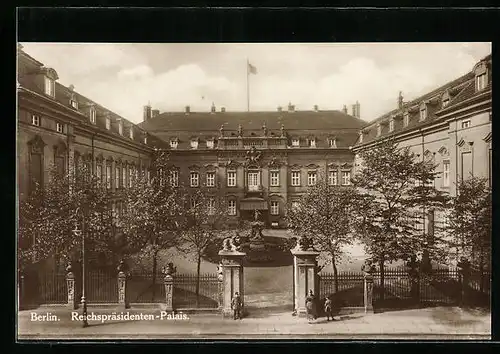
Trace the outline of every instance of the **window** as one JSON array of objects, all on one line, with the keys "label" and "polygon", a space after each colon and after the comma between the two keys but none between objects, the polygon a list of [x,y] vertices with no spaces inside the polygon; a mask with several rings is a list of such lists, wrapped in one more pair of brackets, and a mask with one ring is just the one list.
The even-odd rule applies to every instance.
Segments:
[{"label": "window", "polygon": [[331,148],[335,148],[337,147],[336,140],[335,138],[329,140],[329,145]]},{"label": "window", "polygon": [[279,202],[277,201],[271,201],[271,205],[270,210],[271,215],[279,215]]},{"label": "window", "polygon": [[197,204],[196,201],[197,200],[193,197],[191,197],[190,200],[190,207],[191,209],[195,209]]},{"label": "window", "polygon": [[292,138],[292,146],[298,147],[299,145],[299,140],[298,138],[294,138],[293,140]]},{"label": "window", "polygon": [[131,126],[129,131],[129,135],[130,139],[134,139],[134,134],[133,127]]},{"label": "window", "polygon": [[308,186],[312,186],[316,184],[317,174],[317,172],[315,171],[308,171]]},{"label": "window", "polygon": [[170,171],[170,183],[172,187],[178,187],[179,177],[179,175],[178,170],[174,170]]},{"label": "window", "polygon": [[190,186],[193,187],[198,187],[199,185],[199,173],[194,171],[190,173]]},{"label": "window", "polygon": [[328,180],[328,184],[331,185],[337,185],[338,183],[337,171],[329,171]]},{"label": "window", "polygon": [[228,214],[231,215],[236,215],[236,200],[232,199],[231,198],[228,202]]},{"label": "window", "polygon": [[196,149],[198,148],[198,140],[191,140],[191,148]]},{"label": "window", "polygon": [[470,127],[471,121],[469,120],[465,120],[464,122],[463,120],[461,124],[462,128],[463,129],[468,128]]},{"label": "window", "polygon": [[112,166],[108,165],[106,167],[106,187],[107,189],[111,189],[111,167]]},{"label": "window", "polygon": [[409,122],[409,113],[405,113],[403,116],[403,126],[406,127],[408,126]]},{"label": "window", "polygon": [[207,140],[206,143],[207,148],[213,149],[214,147],[214,140]]},{"label": "window", "polygon": [[270,174],[270,185],[273,186],[279,186],[279,171],[271,171]]},{"label": "window", "polygon": [[227,174],[227,186],[231,187],[235,187],[236,185],[236,171],[228,171]]},{"label": "window", "polygon": [[122,135],[123,135],[123,122],[121,121],[120,120],[118,126],[119,134]]},{"label": "window", "polygon": [[342,174],[342,185],[350,185],[350,172],[348,171],[343,171]]},{"label": "window", "polygon": [[76,100],[72,99],[70,100],[70,104],[73,108],[78,109],[78,102]]},{"label": "window", "polygon": [[292,170],[291,177],[292,186],[300,186],[300,171],[293,171]]},{"label": "window", "polygon": [[442,102],[442,106],[443,108],[447,106],[448,106],[449,102],[449,99],[444,99]]},{"label": "window", "polygon": [[362,131],[359,133],[359,143],[362,143],[363,141],[363,135],[364,135]]},{"label": "window", "polygon": [[40,126],[40,116],[36,115],[32,115],[31,117],[31,121],[32,125],[36,126]]},{"label": "window", "polygon": [[120,169],[119,167],[115,167],[115,188],[120,188]]},{"label": "window", "polygon": [[45,94],[46,94],[52,97],[55,97],[55,81],[47,77],[45,77]]},{"label": "window", "polygon": [[144,136],[143,143],[146,144],[147,144],[147,136]]},{"label": "window", "polygon": [[56,129],[58,133],[63,133],[63,124],[58,122],[56,124]]},{"label": "window", "polygon": [[449,187],[450,183],[450,162],[448,161],[444,161],[443,164],[443,187]]},{"label": "window", "polygon": [[176,140],[170,140],[170,147],[174,149],[176,149],[178,145],[178,141]]},{"label": "window", "polygon": [[260,185],[260,173],[258,172],[252,171],[254,172],[248,172],[247,176],[248,184],[248,190],[252,191],[256,191],[259,189]]},{"label": "window", "polygon": [[215,213],[215,199],[213,198],[209,198],[208,200],[207,211],[208,215],[214,215]]},{"label": "window", "polygon": [[390,119],[389,122],[389,132],[393,132],[394,130],[394,119]]},{"label": "window", "polygon": [[133,183],[134,175],[134,168],[133,166],[129,166],[129,173],[128,180],[129,184],[128,182],[129,187],[132,187]]},{"label": "window", "polygon": [[487,78],[486,73],[484,73],[477,76],[476,77],[476,90],[478,91],[482,90],[486,87],[487,83]]},{"label": "window", "polygon": [[106,129],[109,130],[110,130],[111,126],[111,119],[108,117],[106,117]]},{"label": "window", "polygon": [[380,136],[381,134],[381,132],[382,128],[380,124],[377,124],[377,136]]},{"label": "window", "polygon": [[96,166],[96,176],[98,184],[101,184],[102,176],[102,165],[98,164]]},{"label": "window", "polygon": [[124,165],[122,168],[122,187],[126,187],[127,186],[126,175],[126,168]]},{"label": "window", "polygon": [[94,107],[91,107],[90,110],[90,120],[92,124],[96,124],[96,111]]},{"label": "window", "polygon": [[425,106],[421,107],[420,112],[420,121],[422,121],[426,119],[427,117],[427,107],[424,105]]},{"label": "window", "polygon": [[309,147],[313,148],[316,147],[316,140],[314,139],[310,139],[309,142]]},{"label": "window", "polygon": [[206,186],[209,187],[214,187],[215,185],[215,173],[213,172],[207,172],[206,177]]}]

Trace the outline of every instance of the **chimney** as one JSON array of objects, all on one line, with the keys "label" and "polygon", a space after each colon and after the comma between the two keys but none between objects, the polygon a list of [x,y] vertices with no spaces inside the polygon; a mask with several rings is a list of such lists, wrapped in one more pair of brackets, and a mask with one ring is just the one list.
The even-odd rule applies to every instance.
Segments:
[{"label": "chimney", "polygon": [[282,112],[282,107],[280,106],[278,106],[277,109],[278,112]]},{"label": "chimney", "polygon": [[318,105],[314,105],[314,111],[317,112],[318,112]]},{"label": "chimney", "polygon": [[211,112],[213,114],[216,112],[216,108],[213,102],[212,101]]},{"label": "chimney", "polygon": [[160,113],[161,112],[157,109],[153,109],[155,110],[152,110],[152,116],[150,117],[154,118],[157,117]]},{"label": "chimney", "polygon": [[226,111],[225,107],[221,107],[221,112],[223,113],[227,112]]},{"label": "chimney", "polygon": [[70,84],[68,88],[70,92],[73,92],[74,90],[74,85]]},{"label": "chimney", "polygon": [[185,114],[189,114],[190,112],[190,106],[188,105],[186,106],[185,107]]},{"label": "chimney", "polygon": [[295,106],[293,105],[289,102],[288,107],[288,112],[294,112],[295,110]]},{"label": "chimney", "polygon": [[403,106],[403,98],[402,93],[403,92],[399,91],[398,102],[398,107],[400,110]]},{"label": "chimney", "polygon": [[344,114],[348,114],[348,110],[346,105],[343,105],[343,109],[342,110]]},{"label": "chimney", "polygon": [[352,116],[357,117],[355,118],[360,118],[360,105],[358,101],[356,101],[356,103],[352,105]]},{"label": "chimney", "polygon": [[145,106],[144,105],[143,121],[146,121],[150,119],[151,117],[151,106],[149,104]]}]

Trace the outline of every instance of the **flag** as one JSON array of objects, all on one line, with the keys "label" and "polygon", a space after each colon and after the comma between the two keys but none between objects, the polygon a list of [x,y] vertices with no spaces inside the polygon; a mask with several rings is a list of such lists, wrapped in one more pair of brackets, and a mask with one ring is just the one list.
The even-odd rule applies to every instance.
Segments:
[{"label": "flag", "polygon": [[251,74],[257,74],[257,68],[251,64],[249,62],[248,65],[248,73]]}]

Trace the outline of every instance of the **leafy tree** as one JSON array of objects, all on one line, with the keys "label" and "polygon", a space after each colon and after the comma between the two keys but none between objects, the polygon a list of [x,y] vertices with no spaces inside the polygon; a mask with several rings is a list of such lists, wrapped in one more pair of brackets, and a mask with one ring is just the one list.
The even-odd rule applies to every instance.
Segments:
[{"label": "leafy tree", "polygon": [[364,202],[359,209],[363,216],[363,221],[360,225],[360,232],[371,260],[379,265],[381,277],[382,299],[384,286],[384,264],[389,261],[404,260],[413,255],[421,255],[425,253],[434,258],[440,255],[439,239],[430,240],[428,236],[420,230],[423,222],[422,215],[430,210],[439,210],[444,208],[446,201],[445,195],[434,187],[434,181],[436,177],[435,166],[430,161],[420,158],[408,148],[399,148],[394,141],[388,140],[375,147],[360,154],[362,162],[361,168],[352,180],[354,186],[358,188]]},{"label": "leafy tree", "polygon": [[190,193],[186,191],[184,194],[184,201],[185,207],[182,217],[180,236],[180,241],[177,248],[185,254],[194,256],[197,265],[196,298],[196,305],[199,306],[199,294],[200,282],[201,262],[203,257],[209,256],[208,252],[212,249],[214,245],[222,245],[223,238],[228,236],[228,228],[227,223],[228,207],[226,199],[218,195],[216,188],[205,187],[203,186]]},{"label": "leafy tree", "polygon": [[49,172],[49,181],[43,186],[38,185],[26,200],[20,203],[19,210],[19,243],[20,259],[26,267],[30,262],[36,262],[52,258],[57,268],[60,263],[76,258],[81,252],[81,239],[74,236],[72,232],[76,222],[81,222],[76,210],[84,210],[86,221],[86,250],[90,252],[98,252],[102,251],[112,253],[112,245],[109,241],[111,214],[109,210],[109,195],[104,189],[100,187],[96,178],[92,176],[88,166],[82,163],[65,175],[60,175],[54,165]]},{"label": "leafy tree", "polygon": [[311,239],[315,248],[329,257],[333,267],[335,283],[335,291],[338,292],[338,274],[337,265],[344,254],[344,247],[353,243],[355,239],[356,211],[360,202],[358,192],[351,186],[340,186],[328,184],[324,176],[320,176],[316,184],[309,187],[307,191],[301,198],[297,207],[289,206],[287,213],[287,224],[296,236],[305,236]]},{"label": "leafy tree", "polygon": [[485,267],[489,267],[491,256],[492,208],[491,189],[487,178],[471,177],[457,184],[457,196],[451,199],[449,214],[449,225],[448,229],[451,237],[451,246],[455,248],[458,256],[464,256],[468,258],[473,266],[479,269],[481,275],[483,274]]},{"label": "leafy tree", "polygon": [[161,250],[168,249],[177,245],[179,231],[182,220],[184,206],[182,202],[182,191],[172,184],[171,175],[172,169],[169,164],[169,154],[162,151],[156,151],[150,169],[152,175],[150,181],[146,173],[133,180],[132,186],[125,191],[124,198],[125,203],[122,215],[119,219],[119,225],[124,235],[126,244],[123,254],[130,254],[138,252],[138,257],[152,260],[152,285],[153,289],[152,296],[155,296],[155,286],[158,267],[158,255]]}]

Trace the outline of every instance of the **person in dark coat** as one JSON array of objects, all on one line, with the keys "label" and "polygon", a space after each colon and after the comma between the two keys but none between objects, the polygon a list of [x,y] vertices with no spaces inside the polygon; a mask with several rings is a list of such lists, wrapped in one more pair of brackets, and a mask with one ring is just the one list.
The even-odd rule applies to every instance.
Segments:
[{"label": "person in dark coat", "polygon": [[241,314],[241,309],[242,305],[241,298],[238,292],[236,292],[231,302],[231,307],[233,310],[233,320],[239,319],[241,320],[242,319]]},{"label": "person in dark coat", "polygon": [[327,321],[329,321],[331,316],[332,321],[333,320],[334,320],[332,308],[332,302],[330,298],[328,297],[326,297],[324,304],[324,311],[326,315],[327,319]]},{"label": "person in dark coat", "polygon": [[317,318],[315,304],[315,297],[312,290],[310,290],[309,294],[306,298],[305,302],[306,308],[307,317],[309,321],[310,321]]}]

